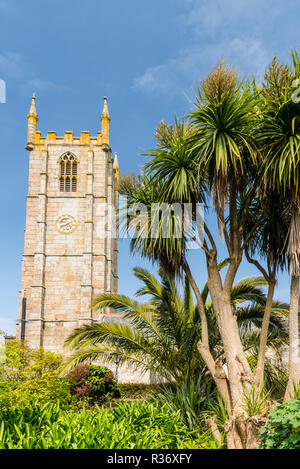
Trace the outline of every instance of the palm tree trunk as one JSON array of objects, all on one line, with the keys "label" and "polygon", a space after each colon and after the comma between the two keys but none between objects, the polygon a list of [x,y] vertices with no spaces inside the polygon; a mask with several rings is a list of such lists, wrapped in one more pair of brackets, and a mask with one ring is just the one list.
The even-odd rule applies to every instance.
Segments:
[{"label": "palm tree trunk", "polygon": [[188,265],[184,263],[183,268],[195,294],[196,299],[201,321],[201,339],[198,343],[198,350],[203,360],[211,374],[215,382],[219,392],[223,400],[226,404],[229,411],[231,410],[230,396],[227,382],[225,372],[221,373],[216,366],[216,364],[210,350],[209,343],[208,325],[207,320],[205,308],[200,291]]},{"label": "palm tree trunk", "polygon": [[291,279],[290,298],[289,330],[289,360],[288,369],[289,377],[284,399],[287,400],[294,397],[294,386],[300,384],[300,368],[299,345],[299,277],[292,275]]},{"label": "palm tree trunk", "polygon": [[[231,305],[231,292],[232,284],[230,283],[226,289],[222,287],[221,278],[215,261],[208,261],[208,287],[215,312],[219,330],[224,348],[224,352],[228,369],[231,397],[235,408],[235,400],[237,404],[243,398],[239,394],[239,390],[243,391],[243,385],[247,388],[254,378],[249,364],[246,358],[240,336],[236,317],[233,313]],[[235,392],[232,390],[237,386],[237,393],[235,398],[234,396]],[[232,381],[230,376],[232,372]]]},{"label": "palm tree trunk", "polygon": [[266,350],[268,334],[271,313],[272,309],[273,299],[275,287],[275,281],[271,281],[269,284],[267,297],[263,319],[261,331],[260,336],[260,342],[258,356],[257,366],[255,374],[255,387],[257,392],[261,391],[263,384],[265,361]]},{"label": "palm tree trunk", "polygon": [[237,320],[232,311],[230,294],[228,286],[227,292],[222,286],[220,276],[214,261],[208,263],[208,270],[209,276],[208,281],[208,285],[214,309],[216,313],[216,317],[224,349],[224,353],[228,372],[227,380],[231,401],[231,407],[230,418],[224,427],[227,438],[227,445],[228,449],[246,449],[248,440],[251,436],[248,432],[246,423],[248,417],[244,409],[244,390],[250,391],[254,377],[244,352],[238,328]]}]

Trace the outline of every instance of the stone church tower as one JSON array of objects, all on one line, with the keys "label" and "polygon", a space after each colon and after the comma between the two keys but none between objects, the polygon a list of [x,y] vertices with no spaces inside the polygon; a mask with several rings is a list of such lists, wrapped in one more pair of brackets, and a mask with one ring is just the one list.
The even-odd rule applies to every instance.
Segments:
[{"label": "stone church tower", "polygon": [[17,337],[24,337],[31,348],[42,346],[47,350],[62,352],[64,340],[75,327],[98,319],[99,312],[93,312],[90,307],[92,299],[100,293],[117,291],[117,263],[118,249],[117,240],[114,232],[115,222],[108,214],[117,201],[117,187],[119,172],[117,156],[113,162],[109,142],[110,119],[106,97],[101,118],[102,127],[96,136],[90,136],[89,131],[82,131],[79,137],[74,136],[72,131],[66,131],[64,136],[57,136],[53,130],[43,137],[37,129],[37,117],[34,95],[28,117],[28,139],[26,148],[29,152],[29,177],[24,254],[22,264],[22,278],[17,329]]}]

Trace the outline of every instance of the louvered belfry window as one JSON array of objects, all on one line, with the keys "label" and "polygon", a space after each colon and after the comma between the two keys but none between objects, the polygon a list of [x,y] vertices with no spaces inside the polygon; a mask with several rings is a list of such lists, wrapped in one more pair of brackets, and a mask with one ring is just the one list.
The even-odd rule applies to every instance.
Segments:
[{"label": "louvered belfry window", "polygon": [[61,157],[59,162],[60,170],[59,182],[60,192],[77,192],[78,176],[78,162],[75,156],[71,153],[66,153]]}]

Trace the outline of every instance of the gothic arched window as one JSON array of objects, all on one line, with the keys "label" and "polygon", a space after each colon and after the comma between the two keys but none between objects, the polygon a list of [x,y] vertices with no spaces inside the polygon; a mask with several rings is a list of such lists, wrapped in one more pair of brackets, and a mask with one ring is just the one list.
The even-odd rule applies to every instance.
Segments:
[{"label": "gothic arched window", "polygon": [[68,152],[61,157],[59,161],[60,172],[59,181],[60,192],[77,192],[78,174],[78,161],[73,154]]}]

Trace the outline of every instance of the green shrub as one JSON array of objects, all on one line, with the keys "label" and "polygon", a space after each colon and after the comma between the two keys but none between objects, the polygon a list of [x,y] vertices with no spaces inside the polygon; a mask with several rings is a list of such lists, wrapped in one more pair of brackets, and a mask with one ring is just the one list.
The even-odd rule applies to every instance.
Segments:
[{"label": "green shrub", "polygon": [[84,410],[79,413],[72,410],[67,411],[61,409],[58,403],[54,404],[48,403],[42,406],[35,407],[20,406],[14,409],[0,410],[0,449],[77,449],[135,449],[210,448],[213,444],[207,437],[195,436],[181,421],[179,412],[171,413],[163,406],[152,402],[136,402],[132,404],[120,402],[117,408],[100,408],[90,411]]},{"label": "green shrub", "polygon": [[[13,408],[20,405],[31,406],[31,405],[38,406],[46,402],[51,402],[60,401],[61,406],[70,406],[74,400],[71,395],[70,387],[67,379],[59,376],[57,371],[49,371],[30,380],[20,381],[17,384],[7,381],[7,388],[2,389],[0,396],[0,408],[4,409]],[[9,384],[11,387],[9,390]]]},{"label": "green shrub", "polygon": [[262,447],[266,449],[300,449],[300,399],[293,399],[281,404],[276,405],[269,413],[268,417],[269,417],[267,424],[261,429],[260,438]]},{"label": "green shrub", "polygon": [[0,364],[0,407],[5,408],[12,406],[13,408],[21,404],[30,405],[34,402],[38,404],[50,401],[60,400],[63,405],[69,405],[72,399],[68,382],[65,378],[60,378],[57,371],[62,361],[62,356],[56,354],[52,352],[46,351],[42,348],[31,350],[26,344],[16,340],[11,340],[6,345],[5,362]]},{"label": "green shrub", "polygon": [[120,397],[120,391],[118,386],[117,381],[112,371],[106,367],[94,365],[88,365],[89,373],[88,380],[93,386],[94,392],[96,396],[107,395],[113,397]]},{"label": "green shrub", "polygon": [[46,351],[42,348],[31,350],[26,343],[23,343],[17,340],[12,340],[7,342],[5,348],[5,361],[0,364],[0,383],[2,384],[6,381],[16,382],[31,379],[41,375],[46,372],[51,372],[57,370],[60,366],[62,362],[62,356],[49,351]]},{"label": "green shrub", "polygon": [[102,366],[92,365],[88,365],[84,363],[80,363],[67,374],[67,378],[70,384],[71,392],[79,398],[89,398],[100,399],[106,396],[113,397],[120,397],[120,391],[118,387],[117,381],[110,369]]}]

